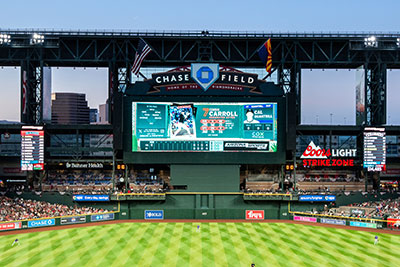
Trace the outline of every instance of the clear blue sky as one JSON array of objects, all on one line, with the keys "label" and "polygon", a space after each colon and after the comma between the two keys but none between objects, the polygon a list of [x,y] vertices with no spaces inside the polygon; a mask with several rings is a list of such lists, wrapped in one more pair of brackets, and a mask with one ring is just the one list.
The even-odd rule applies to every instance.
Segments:
[{"label": "clear blue sky", "polygon": [[[101,29],[150,30],[204,30],[279,32],[340,32],[350,31],[365,32],[384,31],[400,31],[400,22],[398,14],[400,7],[400,1],[341,0],[335,1],[308,0],[298,1],[213,1],[205,0],[200,2],[184,1],[105,1],[101,0],[75,1],[30,1],[22,0],[17,2],[3,1],[1,7],[1,29],[31,28],[52,29]],[[347,124],[354,123],[355,81],[354,71],[311,71],[304,70],[302,81],[302,93],[303,105],[302,122],[307,123],[315,123],[317,114],[319,123],[330,123],[330,113],[334,113],[333,124],[343,124],[345,119]],[[106,70],[60,69],[53,69],[53,91],[76,91],[86,93],[90,106],[95,107],[104,102],[107,94],[107,83]],[[18,68],[5,68],[0,71],[0,119],[19,120],[19,78],[20,72]],[[389,123],[400,124],[399,90],[400,80],[400,71],[388,72],[388,110],[390,118]]]}]

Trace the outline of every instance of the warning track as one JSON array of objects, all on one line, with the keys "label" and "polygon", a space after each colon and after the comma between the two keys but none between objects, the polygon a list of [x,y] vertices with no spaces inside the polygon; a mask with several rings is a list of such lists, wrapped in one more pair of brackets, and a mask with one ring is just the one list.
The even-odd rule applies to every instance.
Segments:
[{"label": "warning track", "polygon": [[400,235],[400,231],[395,230],[383,229],[362,228],[358,227],[325,224],[319,223],[305,222],[301,222],[289,220],[262,220],[258,221],[240,220],[187,220],[189,219],[173,220],[168,219],[164,220],[118,220],[98,222],[94,222],[78,224],[66,225],[47,227],[26,229],[16,230],[12,230],[0,232],[0,236],[7,235],[11,235],[28,233],[37,232],[58,230],[74,228],[89,227],[103,225],[125,223],[240,223],[283,223],[298,224],[314,226],[352,230],[369,232],[391,234]]}]

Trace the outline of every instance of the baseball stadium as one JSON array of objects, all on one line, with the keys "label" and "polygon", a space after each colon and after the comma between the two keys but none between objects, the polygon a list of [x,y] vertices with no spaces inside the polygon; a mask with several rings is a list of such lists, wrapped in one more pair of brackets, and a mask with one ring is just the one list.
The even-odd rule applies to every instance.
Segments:
[{"label": "baseball stadium", "polygon": [[[270,33],[207,31],[168,32],[27,30],[0,30],[0,66],[18,69],[20,123],[0,123],[0,266],[287,266],[400,266],[400,211],[400,168],[398,140],[400,127],[387,124],[387,71],[400,69],[400,33]],[[348,70],[356,73],[354,125],[310,125],[301,123],[302,99],[302,78],[305,70]],[[91,114],[83,94],[51,92],[51,73],[59,68],[106,69],[107,99],[99,112],[100,122],[90,123]]]}]

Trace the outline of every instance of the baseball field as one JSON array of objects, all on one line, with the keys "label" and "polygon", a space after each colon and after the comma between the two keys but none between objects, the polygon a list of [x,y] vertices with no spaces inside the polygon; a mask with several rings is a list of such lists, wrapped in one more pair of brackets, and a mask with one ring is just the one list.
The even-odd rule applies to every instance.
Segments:
[{"label": "baseball field", "polygon": [[[258,223],[234,222],[218,223],[214,222],[192,223],[178,222],[174,223],[124,223],[37,232],[6,235],[0,236],[0,266],[158,266],[249,266],[254,263],[258,266],[400,266],[400,235],[331,228],[316,226],[282,223]],[[11,246],[15,238],[19,239],[19,245]],[[379,236],[379,243],[374,245],[375,234]]]}]

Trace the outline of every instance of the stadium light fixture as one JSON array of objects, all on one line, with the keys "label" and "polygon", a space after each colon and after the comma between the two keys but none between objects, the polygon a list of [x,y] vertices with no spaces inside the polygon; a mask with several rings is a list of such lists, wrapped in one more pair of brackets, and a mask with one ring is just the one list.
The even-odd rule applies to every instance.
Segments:
[{"label": "stadium light fixture", "polygon": [[375,36],[371,36],[369,37],[364,39],[364,46],[367,47],[378,47],[378,43],[376,38]]},{"label": "stadium light fixture", "polygon": [[31,44],[34,45],[43,44],[44,42],[44,35],[39,34],[35,33],[32,36],[31,40]]},{"label": "stadium light fixture", "polygon": [[400,38],[398,38],[397,37],[396,42],[397,47],[400,47]]},{"label": "stadium light fixture", "polygon": [[0,34],[0,43],[1,45],[6,44],[10,44],[11,40],[11,36],[7,34]]}]

